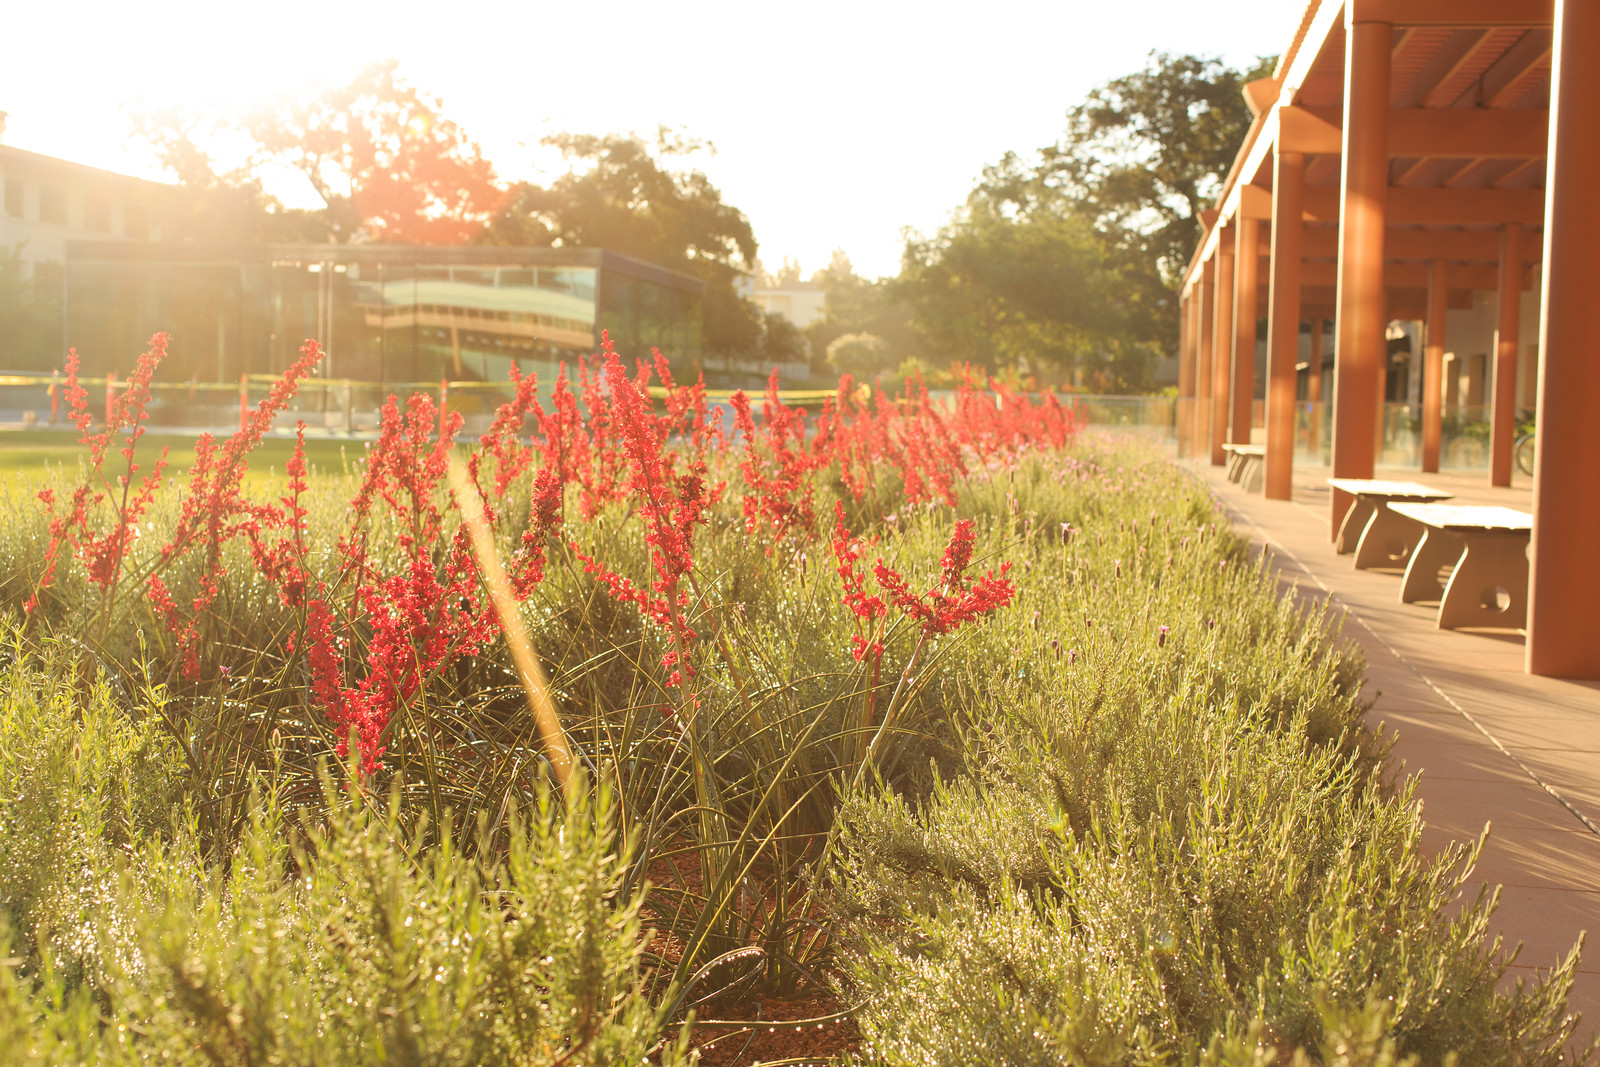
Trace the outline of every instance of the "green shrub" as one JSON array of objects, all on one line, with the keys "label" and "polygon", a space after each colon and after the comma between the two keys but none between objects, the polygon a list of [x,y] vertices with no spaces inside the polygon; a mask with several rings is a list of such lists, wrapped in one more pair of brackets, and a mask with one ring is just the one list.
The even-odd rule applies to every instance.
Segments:
[{"label": "green shrub", "polygon": [[511,814],[504,853],[472,859],[420,821],[408,829],[398,804],[379,805],[329,784],[319,820],[292,813],[271,779],[260,780],[246,829],[226,863],[207,862],[193,821],[165,809],[182,779],[158,733],[118,706],[103,683],[78,700],[53,659],[31,662],[12,642],[0,731],[0,887],[11,956],[0,972],[0,1031],[9,1063],[534,1063],[609,1064],[682,1061],[680,1044],[662,1045],[667,1019],[644,985],[639,898],[619,893],[626,859],[615,852],[614,809],[608,789],[559,811],[546,793],[526,818]]},{"label": "green shrub", "polygon": [[1461,851],[1430,862],[1419,853],[1420,819],[1409,793],[1385,788],[1382,753],[1363,729],[1359,656],[1338,642],[1330,621],[1281,592],[1269,567],[1247,563],[1240,540],[1216,521],[1200,487],[1137,448],[1101,453],[1085,446],[1077,469],[1051,478],[1043,465],[969,487],[962,513],[986,512],[1021,540],[1006,551],[1028,575],[1019,609],[998,616],[948,656],[943,696],[965,728],[960,759],[941,765],[926,792],[853,794],[840,812],[836,901],[854,936],[848,971],[869,1053],[883,1064],[1263,1062],[1301,1056],[1323,1063],[1440,1062],[1457,1051],[1467,1063],[1557,1063],[1573,1029],[1564,1007],[1577,952],[1542,985],[1499,991],[1506,964],[1488,930],[1492,900],[1481,899],[1454,918],[1452,904],[1471,863]]}]

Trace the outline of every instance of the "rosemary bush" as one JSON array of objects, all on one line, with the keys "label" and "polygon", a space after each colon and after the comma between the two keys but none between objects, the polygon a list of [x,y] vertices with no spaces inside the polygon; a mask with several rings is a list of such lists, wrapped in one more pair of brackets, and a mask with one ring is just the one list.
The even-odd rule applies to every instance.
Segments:
[{"label": "rosemary bush", "polygon": [[1362,726],[1359,657],[1337,641],[1334,621],[1282,594],[1269,567],[1248,562],[1240,540],[1217,522],[1203,488],[1135,448],[1114,453],[1085,449],[1081,470],[1052,478],[1044,467],[970,486],[962,509],[1012,526],[1026,550],[1021,608],[996,618],[950,658],[949,673],[968,682],[955,700],[964,738],[959,762],[939,769],[926,792],[861,791],[840,810],[837,902],[855,936],[848,969],[872,1063],[897,1064],[1392,1062],[1559,1063],[1573,1027],[1564,1009],[1577,951],[1541,985],[1500,989],[1506,966],[1489,931],[1490,898],[1453,908],[1473,850],[1427,859],[1419,852],[1420,817],[1408,790],[1385,784],[1382,752]]},{"label": "rosemary bush", "polygon": [[521,1063],[598,1065],[684,1062],[683,1045],[644,983],[639,897],[620,892],[625,858],[613,852],[614,805],[607,787],[561,809],[546,794],[524,815],[511,814],[503,856],[463,856],[450,837],[403,825],[398,803],[375,804],[324,779],[326,795],[314,822],[289,809],[271,776],[260,778],[244,831],[225,863],[208,862],[191,812],[167,806],[182,778],[147,706],[124,706],[103,683],[80,695],[57,659],[30,660],[11,644],[0,745],[0,904],[9,955],[0,971],[0,1034],[8,1063],[401,1064]]}]

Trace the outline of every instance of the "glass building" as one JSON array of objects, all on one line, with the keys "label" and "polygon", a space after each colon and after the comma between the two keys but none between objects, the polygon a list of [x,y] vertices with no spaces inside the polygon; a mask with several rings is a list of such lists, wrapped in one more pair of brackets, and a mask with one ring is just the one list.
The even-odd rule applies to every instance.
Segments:
[{"label": "glass building", "polygon": [[598,351],[601,330],[608,330],[624,357],[647,356],[653,346],[684,365],[701,360],[701,280],[604,250],[461,246],[329,245],[220,245],[114,241],[68,241],[64,291],[64,341],[80,352],[84,374],[127,373],[153,332],[170,334],[169,355],[161,379],[237,383],[241,374],[274,374],[290,366],[306,338],[318,338],[329,354],[318,376],[377,383],[385,388],[453,381],[504,382],[513,363],[548,382],[558,361]]}]

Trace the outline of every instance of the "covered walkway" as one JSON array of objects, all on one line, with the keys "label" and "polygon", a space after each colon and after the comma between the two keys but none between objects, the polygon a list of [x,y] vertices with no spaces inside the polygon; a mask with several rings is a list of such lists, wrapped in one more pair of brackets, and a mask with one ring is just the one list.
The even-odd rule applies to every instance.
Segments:
[{"label": "covered walkway", "polygon": [[[1566,681],[1525,673],[1523,639],[1518,633],[1439,631],[1431,607],[1398,602],[1398,573],[1355,570],[1350,556],[1337,556],[1327,537],[1329,468],[1296,468],[1289,501],[1268,500],[1228,482],[1222,470],[1199,461],[1192,466],[1213,488],[1242,531],[1271,553],[1284,579],[1346,613],[1343,633],[1363,649],[1368,662],[1369,723],[1398,736],[1394,757],[1419,777],[1417,791],[1428,826],[1423,843],[1437,852],[1453,840],[1472,842],[1489,823],[1492,835],[1473,876],[1473,885],[1504,886],[1494,922],[1509,946],[1524,945],[1511,974],[1530,976],[1553,966],[1585,930],[1590,938],[1570,1007],[1584,1015],[1584,1035],[1600,1022],[1600,885],[1600,682]],[[1455,493],[1458,502],[1529,509],[1531,490],[1525,478],[1507,488],[1490,487],[1479,474],[1428,474],[1427,483]],[[1406,471],[1386,470],[1379,477],[1410,477]]]},{"label": "covered walkway", "polygon": [[[1535,483],[1522,508],[1533,516],[1526,642],[1506,643],[1534,675],[1600,680],[1600,355],[1594,323],[1600,292],[1600,202],[1593,185],[1600,168],[1600,5],[1583,0],[1310,0],[1273,77],[1250,83],[1245,93],[1256,115],[1182,282],[1178,433],[1182,452],[1220,467],[1226,445],[1253,442],[1253,399],[1264,395],[1265,496],[1286,508],[1293,497],[1297,401],[1331,399],[1332,472],[1343,479],[1371,479],[1379,462],[1379,414],[1392,374],[1389,340],[1402,319],[1424,322],[1426,341],[1420,365],[1421,470],[1433,479],[1439,469],[1448,324],[1454,311],[1484,306],[1493,315],[1492,339],[1475,359],[1474,391],[1488,390],[1490,468],[1483,487],[1509,488],[1519,406],[1538,406]],[[1321,537],[1331,540],[1353,498],[1338,491],[1322,495]],[[1536,293],[1537,329],[1524,330],[1523,293]],[[1333,342],[1332,370],[1324,377],[1321,340],[1325,327]],[[1311,357],[1301,362],[1303,326],[1310,326]]]}]

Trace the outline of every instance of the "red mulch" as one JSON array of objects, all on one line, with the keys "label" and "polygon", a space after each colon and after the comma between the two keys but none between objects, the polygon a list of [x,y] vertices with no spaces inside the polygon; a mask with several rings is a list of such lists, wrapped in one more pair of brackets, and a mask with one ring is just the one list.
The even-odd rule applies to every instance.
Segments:
[{"label": "red mulch", "polygon": [[[858,1051],[861,1045],[861,1035],[853,1019],[845,1018],[823,1023],[781,1027],[777,1029],[694,1026],[693,1043],[700,1050],[702,1067],[752,1067],[763,1062],[804,1057],[810,1062],[820,1064],[845,1052]],[[721,1018],[739,1020],[799,1020],[821,1018],[839,1013],[845,1006],[834,996],[795,1000],[764,999],[751,1002],[741,1011],[729,1011]]]},{"label": "red mulch", "polygon": [[[746,1027],[730,1025],[708,1026],[698,1021],[691,1031],[692,1046],[699,1050],[702,1067],[754,1067],[765,1062],[804,1058],[807,1063],[825,1064],[830,1058],[861,1049],[861,1034],[853,1018],[831,1019],[847,1006],[832,993],[791,999],[755,998],[733,1003],[714,1002],[695,1009],[701,1019],[754,1024]],[[680,892],[699,893],[702,885],[698,858],[689,852],[667,859],[658,859],[651,865],[650,877],[657,900],[646,903],[641,916],[647,924],[662,917],[658,908],[678,900]],[[674,937],[657,932],[649,948],[668,961],[676,958],[682,947]],[[773,1021],[828,1019],[796,1026],[771,1027]]]}]

